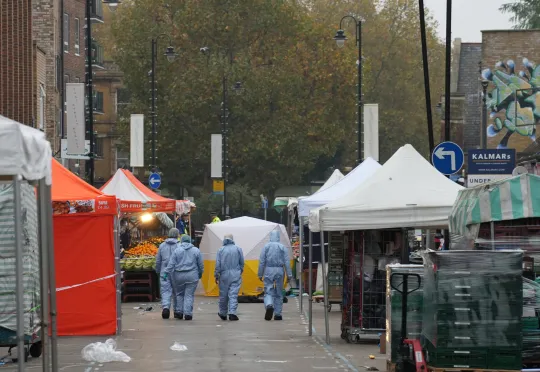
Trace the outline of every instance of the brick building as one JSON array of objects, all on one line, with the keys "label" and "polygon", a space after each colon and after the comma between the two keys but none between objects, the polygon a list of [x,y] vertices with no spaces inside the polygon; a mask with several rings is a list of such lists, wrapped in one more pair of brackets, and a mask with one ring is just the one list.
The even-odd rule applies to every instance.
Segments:
[{"label": "brick building", "polygon": [[32,0],[0,0],[0,114],[25,124],[34,126],[37,111],[35,97],[35,51],[36,47],[33,42],[32,35]]},{"label": "brick building", "polygon": [[[452,72],[452,93],[463,98],[463,144],[465,150],[482,147],[482,80],[489,81],[486,98],[487,102],[487,148],[505,147],[516,149],[517,153],[523,155],[540,151],[540,146],[536,140],[538,136],[536,132],[540,118],[540,90],[538,73],[540,75],[540,30],[494,30],[482,32],[482,43],[461,43],[460,39],[455,40],[453,58],[456,63]],[[518,109],[515,113],[516,101]]]}]

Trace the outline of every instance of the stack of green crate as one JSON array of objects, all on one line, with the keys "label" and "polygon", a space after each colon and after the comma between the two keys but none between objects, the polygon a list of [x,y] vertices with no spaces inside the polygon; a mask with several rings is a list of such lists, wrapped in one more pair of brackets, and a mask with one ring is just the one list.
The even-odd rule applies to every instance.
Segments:
[{"label": "stack of green crate", "polygon": [[524,295],[523,304],[523,322],[522,326],[523,332],[523,348],[522,355],[524,364],[538,364],[540,361],[540,319],[537,314],[540,313],[540,284],[536,282],[523,278],[523,291]]},{"label": "stack of green crate", "polygon": [[523,310],[522,267],[523,253],[519,251],[442,251],[427,253],[424,258],[424,298],[422,342],[426,352],[426,360],[430,366],[438,368],[474,368],[520,370],[522,365],[522,314]]},{"label": "stack of green crate", "polygon": [[[391,288],[391,275],[394,273],[414,273],[423,276],[424,269],[422,265],[409,265],[393,264],[386,267],[387,278],[386,283],[386,310],[387,314],[386,321],[386,339],[387,345],[386,350],[388,359],[395,363],[397,362],[399,347],[401,340],[402,300],[402,294]],[[418,290],[408,295],[407,300],[407,338],[412,339],[419,339],[421,334],[422,322],[423,296],[423,279]],[[395,276],[392,280],[392,284],[401,290],[403,280],[403,276]],[[409,291],[419,286],[416,277],[409,277],[408,282]]]}]

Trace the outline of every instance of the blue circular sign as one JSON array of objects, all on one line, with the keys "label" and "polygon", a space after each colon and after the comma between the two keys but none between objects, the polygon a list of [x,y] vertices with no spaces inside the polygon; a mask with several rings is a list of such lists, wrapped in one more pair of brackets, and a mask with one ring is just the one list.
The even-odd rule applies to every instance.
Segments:
[{"label": "blue circular sign", "polygon": [[161,183],[161,176],[157,173],[151,173],[149,177],[148,182],[151,188],[153,189],[157,189],[160,187]]},{"label": "blue circular sign", "polygon": [[464,165],[464,153],[462,149],[457,144],[447,141],[449,142],[443,142],[435,147],[431,156],[433,166],[440,172],[446,175],[456,174]]}]

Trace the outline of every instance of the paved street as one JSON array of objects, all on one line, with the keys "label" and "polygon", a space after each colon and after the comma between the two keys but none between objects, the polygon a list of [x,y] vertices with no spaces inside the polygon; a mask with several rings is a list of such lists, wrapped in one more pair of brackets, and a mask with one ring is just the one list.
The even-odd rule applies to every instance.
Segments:
[{"label": "paved street", "polygon": [[[83,337],[71,338],[60,338],[59,347],[60,371],[105,372],[138,371],[192,371],[196,372],[213,371],[267,371],[364,371],[366,366],[374,366],[384,371],[384,356],[377,355],[377,360],[370,360],[368,355],[378,352],[377,344],[365,345],[348,345],[339,338],[339,312],[332,312],[332,346],[324,345],[324,326],[322,306],[314,304],[314,339],[307,336],[307,323],[298,311],[299,301],[293,297],[284,307],[284,322],[267,322],[263,320],[262,304],[239,304],[239,322],[221,321],[217,316],[216,298],[197,297],[193,322],[173,320],[162,321],[160,305],[154,304],[151,313],[133,309],[141,303],[123,304],[123,316],[124,330],[122,336],[117,337],[118,349],[128,354],[133,360],[128,363],[91,364],[81,359],[81,351],[84,346],[95,341],[105,341],[106,337],[92,338]],[[41,359],[29,360],[27,371],[41,371]],[[169,349],[175,341],[187,346],[188,351],[173,351]],[[16,371],[16,365],[7,363],[0,371]],[[6,353],[8,349],[2,349],[2,354]]]}]

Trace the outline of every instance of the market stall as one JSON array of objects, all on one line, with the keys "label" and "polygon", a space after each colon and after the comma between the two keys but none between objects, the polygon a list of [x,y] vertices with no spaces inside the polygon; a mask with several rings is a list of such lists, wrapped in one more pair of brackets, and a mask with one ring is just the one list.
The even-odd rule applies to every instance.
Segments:
[{"label": "market stall", "polygon": [[58,333],[65,336],[100,335],[114,335],[121,331],[121,313],[119,297],[116,290],[120,288],[119,265],[118,259],[119,249],[117,236],[118,212],[116,197],[105,194],[88,184],[64,167],[58,161],[52,160],[53,185],[52,190],[57,294],[58,308]]},{"label": "market stall", "polygon": [[[17,347],[17,354],[12,358],[18,360],[18,371],[24,371],[28,353],[33,357],[39,357],[44,350],[42,361],[42,371],[56,371],[58,367],[57,350],[57,331],[55,270],[52,231],[51,184],[52,180],[51,169],[52,151],[44,133],[0,115],[0,197],[0,250],[2,258],[0,265],[1,274],[0,317],[0,347]],[[42,296],[41,293],[50,293],[50,296]],[[37,182],[37,194],[34,187]]]},{"label": "market stall", "polygon": [[200,249],[203,256],[205,269],[197,290],[202,292],[207,296],[218,296],[219,290],[214,278],[215,261],[217,252],[222,246],[225,234],[233,234],[234,238],[235,244],[242,249],[244,255],[245,265],[244,272],[242,276],[242,286],[240,292],[240,296],[256,296],[263,292],[263,284],[258,278],[258,273],[259,257],[263,247],[269,242],[270,233],[276,230],[280,231],[281,243],[289,249],[289,257],[293,258],[289,238],[284,225],[249,217],[240,217],[217,223],[207,225],[201,242]]},{"label": "market stall", "polygon": [[[409,256],[407,229],[414,228],[446,228],[448,224],[448,217],[458,193],[463,187],[453,182],[440,173],[410,145],[404,145],[387,162],[368,179],[350,192],[334,201],[310,212],[309,226],[312,231],[331,231],[331,239],[337,242],[336,264],[344,268],[344,272],[332,274],[342,279],[344,302],[342,325],[342,336],[349,340],[357,338],[366,331],[380,332],[385,329],[378,326],[384,325],[386,277],[384,270],[386,264],[397,262],[407,263]],[[326,286],[325,297],[330,292]],[[366,320],[370,324],[369,328],[365,325]],[[376,328],[371,328],[371,324],[376,324]],[[342,235],[340,231],[349,231]]]}]

